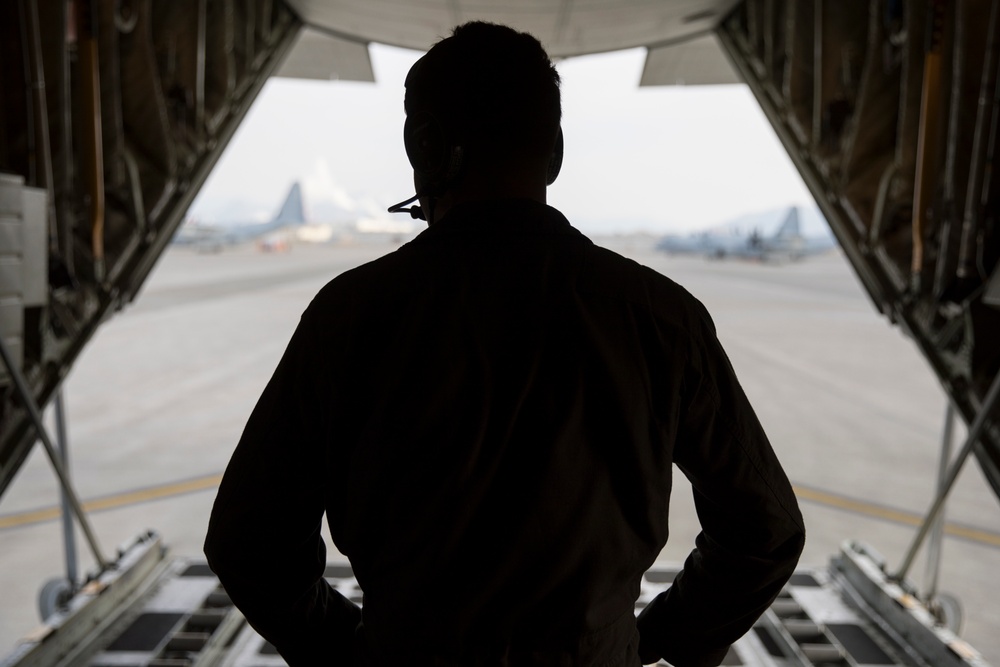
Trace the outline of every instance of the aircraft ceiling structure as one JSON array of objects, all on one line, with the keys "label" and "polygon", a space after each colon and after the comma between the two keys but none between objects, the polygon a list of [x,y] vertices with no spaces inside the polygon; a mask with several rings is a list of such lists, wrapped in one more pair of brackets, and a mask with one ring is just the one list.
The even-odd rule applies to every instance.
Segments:
[{"label": "aircraft ceiling structure", "polygon": [[[134,297],[267,77],[283,68],[286,74],[371,80],[366,44],[373,41],[423,50],[463,20],[488,19],[531,31],[559,58],[643,45],[649,49],[644,85],[684,80],[669,55],[692,45],[688,60],[703,65],[714,41],[756,96],[816,198],[876,306],[914,338],[967,422],[980,424],[974,451],[993,488],[1000,494],[1000,412],[993,401],[1000,362],[1000,279],[997,275],[1000,181],[991,169],[998,149],[997,25],[1000,0],[874,0],[846,3],[812,0],[287,0],[13,0],[0,4],[0,165],[0,336],[14,369],[0,365],[0,494],[7,487],[37,438],[30,410],[18,392],[19,377],[34,404],[46,404],[99,324]],[[703,71],[691,80],[720,80]]]},{"label": "aircraft ceiling structure", "polygon": [[472,20],[486,20],[511,26],[531,33],[543,42],[550,56],[559,58],[639,47],[653,48],[686,41],[696,36],[708,34],[739,0],[414,0],[287,0],[289,4],[309,26],[349,39],[392,45],[422,51],[449,34],[454,26]]}]

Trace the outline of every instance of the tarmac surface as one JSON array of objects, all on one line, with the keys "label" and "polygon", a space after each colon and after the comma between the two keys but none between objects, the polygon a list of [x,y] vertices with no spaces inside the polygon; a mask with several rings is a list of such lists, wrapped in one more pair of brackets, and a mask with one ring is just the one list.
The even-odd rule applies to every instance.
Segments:
[{"label": "tarmac surface", "polygon": [[[215,488],[251,410],[280,357],[303,309],[322,285],[341,271],[395,249],[391,242],[369,242],[343,246],[295,246],[288,253],[264,254],[249,245],[210,255],[175,246],[165,254],[137,301],[103,326],[70,373],[64,388],[72,475],[106,554],[149,527],[158,531],[176,555],[199,556]],[[946,402],[938,382],[913,343],[876,312],[845,260],[837,253],[798,263],[777,265],[671,257],[652,251],[653,238],[638,236],[596,240],[675,279],[706,304],[740,378],[799,495],[809,534],[802,566],[824,566],[846,540],[863,540],[883,554],[893,570],[900,564],[935,490]],[[39,623],[36,598],[43,581],[66,572],[56,483],[41,448],[36,449],[0,502],[0,657]],[[993,664],[1000,663],[1000,506],[974,462],[969,462],[949,502],[938,589],[958,596],[966,612],[963,636]],[[678,474],[671,514],[671,539],[660,558],[664,565],[681,563],[692,545],[698,526],[688,491]],[[922,555],[909,575],[919,589],[927,589]],[[94,563],[77,530],[81,573]],[[965,431],[956,428],[956,451]],[[331,548],[330,561],[344,560]]]}]

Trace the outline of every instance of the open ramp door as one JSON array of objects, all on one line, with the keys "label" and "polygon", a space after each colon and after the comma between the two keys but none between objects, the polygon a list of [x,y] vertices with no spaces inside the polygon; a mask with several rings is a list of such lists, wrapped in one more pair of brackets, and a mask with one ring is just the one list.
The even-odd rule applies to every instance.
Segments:
[{"label": "open ramp door", "polygon": [[818,203],[875,306],[914,340],[973,433],[949,472],[957,473],[965,457],[973,452],[994,492],[1000,495],[1000,266],[1000,178],[993,166],[1000,149],[998,61],[1000,50],[1000,2],[881,2],[825,3],[748,0],[720,24],[716,34],[731,60],[750,87]]}]

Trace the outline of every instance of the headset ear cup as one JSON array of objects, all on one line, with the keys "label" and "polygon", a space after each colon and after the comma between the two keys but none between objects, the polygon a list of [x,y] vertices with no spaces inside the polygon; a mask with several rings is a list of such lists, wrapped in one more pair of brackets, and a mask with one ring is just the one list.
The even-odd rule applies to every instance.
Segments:
[{"label": "headset ear cup", "polygon": [[562,166],[564,147],[564,141],[562,128],[560,126],[547,169],[546,184],[551,186],[558,176]]},{"label": "headset ear cup", "polygon": [[460,178],[464,164],[464,150],[462,146],[453,146],[450,152],[447,166],[440,184],[445,187],[455,184]]},{"label": "headset ear cup", "polygon": [[438,179],[446,167],[448,160],[448,148],[443,129],[431,113],[419,112],[408,116],[404,124],[404,144],[409,161],[414,170],[422,177],[425,182],[432,182]]}]

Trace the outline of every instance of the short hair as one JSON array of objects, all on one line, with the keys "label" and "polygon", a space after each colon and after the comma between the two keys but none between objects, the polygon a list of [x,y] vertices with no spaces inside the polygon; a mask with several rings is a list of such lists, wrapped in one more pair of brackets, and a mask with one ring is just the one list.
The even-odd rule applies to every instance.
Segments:
[{"label": "short hair", "polygon": [[463,145],[467,153],[503,158],[548,158],[553,148],[561,119],[560,77],[540,42],[532,35],[504,26],[486,22],[469,22],[455,28],[451,36],[436,43],[411,69],[406,79],[405,110],[408,116],[422,111],[431,113],[442,125],[454,144]]}]

